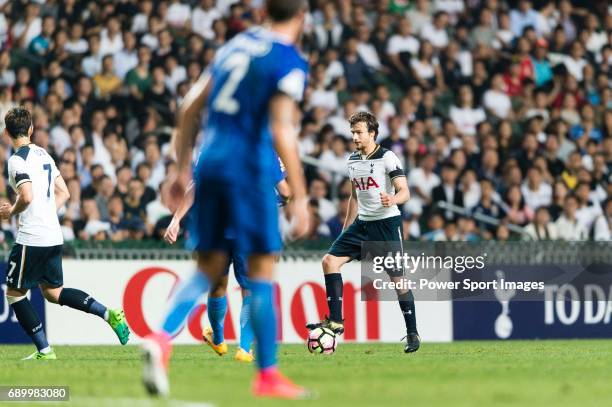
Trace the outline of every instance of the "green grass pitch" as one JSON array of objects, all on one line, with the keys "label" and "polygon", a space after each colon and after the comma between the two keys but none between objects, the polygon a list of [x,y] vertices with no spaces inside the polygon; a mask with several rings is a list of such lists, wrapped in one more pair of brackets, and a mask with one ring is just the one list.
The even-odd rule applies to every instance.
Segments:
[{"label": "green grass pitch", "polygon": [[[55,361],[18,361],[32,351],[32,346],[0,346],[0,385],[70,385],[71,402],[52,404],[63,406],[185,406],[189,405],[246,406],[314,405],[319,406],[550,406],[599,406],[612,404],[612,341],[600,340],[557,341],[459,342],[445,344],[424,344],[417,354],[405,355],[400,344],[341,344],[334,356],[310,355],[302,345],[285,345],[280,348],[281,366],[286,375],[318,392],[318,400],[290,402],[275,400],[254,400],[249,391],[254,367],[233,361],[233,345],[226,357],[219,357],[205,346],[176,346],[171,363],[171,398],[166,401],[149,400],[140,382],[140,353],[136,346],[59,346],[55,348],[59,359]],[[29,405],[25,403],[4,403],[15,406]],[[51,403],[29,403],[35,407]]]}]

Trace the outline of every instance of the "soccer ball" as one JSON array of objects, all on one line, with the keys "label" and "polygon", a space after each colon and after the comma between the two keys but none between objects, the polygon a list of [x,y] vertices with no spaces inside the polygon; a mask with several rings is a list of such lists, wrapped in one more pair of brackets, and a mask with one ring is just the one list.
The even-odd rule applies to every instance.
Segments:
[{"label": "soccer ball", "polygon": [[308,350],[312,353],[334,354],[337,346],[336,334],[328,328],[321,327],[310,331],[307,340],[307,344]]}]

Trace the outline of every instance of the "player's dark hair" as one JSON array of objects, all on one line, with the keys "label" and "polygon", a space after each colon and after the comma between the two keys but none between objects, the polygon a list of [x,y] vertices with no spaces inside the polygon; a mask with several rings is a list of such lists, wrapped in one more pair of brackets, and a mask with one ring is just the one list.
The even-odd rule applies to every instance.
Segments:
[{"label": "player's dark hair", "polygon": [[292,18],[300,12],[306,8],[307,2],[304,0],[266,0],[266,6],[268,14],[274,22],[281,22],[286,21]]},{"label": "player's dark hair", "polygon": [[22,106],[18,106],[11,109],[7,112],[4,118],[5,126],[9,134],[12,139],[16,139],[20,137],[28,137],[28,132],[32,124],[32,116],[29,110]]},{"label": "player's dark hair", "polygon": [[362,112],[357,112],[352,115],[349,119],[349,123],[352,128],[355,125],[360,122],[364,122],[366,124],[368,132],[374,132],[374,141],[377,138],[379,125],[377,120],[375,116],[369,112],[361,111]]}]

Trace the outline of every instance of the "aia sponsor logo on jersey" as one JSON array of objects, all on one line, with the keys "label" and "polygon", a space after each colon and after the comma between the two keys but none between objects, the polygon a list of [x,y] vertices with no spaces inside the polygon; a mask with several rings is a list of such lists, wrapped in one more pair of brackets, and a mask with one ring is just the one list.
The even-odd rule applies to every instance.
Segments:
[{"label": "aia sponsor logo on jersey", "polygon": [[366,178],[363,177],[359,178],[354,178],[352,179],[352,183],[355,189],[361,190],[361,191],[370,189],[371,187],[375,188],[379,188],[379,186],[373,177],[369,176]]}]

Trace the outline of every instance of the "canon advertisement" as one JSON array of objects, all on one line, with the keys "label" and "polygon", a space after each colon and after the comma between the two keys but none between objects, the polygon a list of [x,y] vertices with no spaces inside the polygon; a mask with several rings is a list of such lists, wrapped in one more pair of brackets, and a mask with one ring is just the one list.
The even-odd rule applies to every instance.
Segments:
[{"label": "canon advertisement", "polygon": [[[567,284],[561,286],[547,285],[542,296],[545,301],[516,301],[515,293],[510,290],[495,290],[495,301],[417,301],[417,317],[424,340],[431,342],[474,339],[590,338],[612,337],[612,288],[606,291],[597,286],[574,286]],[[189,261],[91,261],[65,260],[64,265],[65,281],[72,285],[94,290],[100,299],[112,306],[123,307],[136,344],[157,326],[172,292],[183,278],[193,272],[193,263]],[[325,290],[317,262],[295,261],[283,261],[278,264],[276,289],[279,314],[279,340],[285,343],[299,343],[306,339],[305,323],[323,318],[325,311]],[[361,301],[359,264],[348,264],[345,276],[345,298],[346,332],[342,339],[346,341],[364,342],[368,341],[397,342],[402,336],[400,315],[397,311],[397,303],[390,301]],[[50,341],[60,344],[114,344],[117,340],[110,331],[98,329],[98,321],[93,317],[56,304],[44,303],[38,290],[32,290],[30,295],[33,304],[43,319]],[[199,305],[193,310],[185,327],[176,337],[176,343],[201,343],[201,331],[208,323],[206,312],[206,296],[203,295]],[[28,343],[29,338],[23,333],[7,305],[3,294],[0,304],[0,343]],[[235,280],[231,277],[228,297],[229,307],[224,334],[229,341],[235,341],[239,330],[240,290]],[[0,269],[3,276],[6,268],[3,262]]]},{"label": "canon advertisement", "polygon": [[[131,343],[138,343],[158,325],[172,292],[183,278],[194,272],[194,263],[187,261],[91,261],[65,260],[64,265],[64,282],[96,292],[96,296],[110,306],[123,307],[127,321],[132,331]],[[319,320],[325,316],[326,298],[319,262],[283,261],[278,264],[276,270],[276,300],[279,313],[279,340],[285,343],[303,343],[307,335],[306,323]],[[345,294],[344,307],[347,324],[342,340],[353,342],[399,342],[404,334],[402,316],[398,311],[396,302],[380,301],[361,301],[359,264],[355,263],[348,266],[345,275]],[[99,321],[89,315],[48,303],[45,308],[49,341],[59,344],[116,344],[112,331],[99,330]],[[452,340],[452,315],[450,302],[422,302],[418,304],[417,313],[422,337],[429,342],[447,342]],[[193,310],[185,327],[175,338],[175,344],[200,343],[202,328],[208,325],[206,310],[206,296],[203,295],[199,305]],[[239,316],[241,301],[240,290],[234,278],[230,277],[228,300],[229,305],[225,327],[226,340],[234,341],[239,331]]]}]

